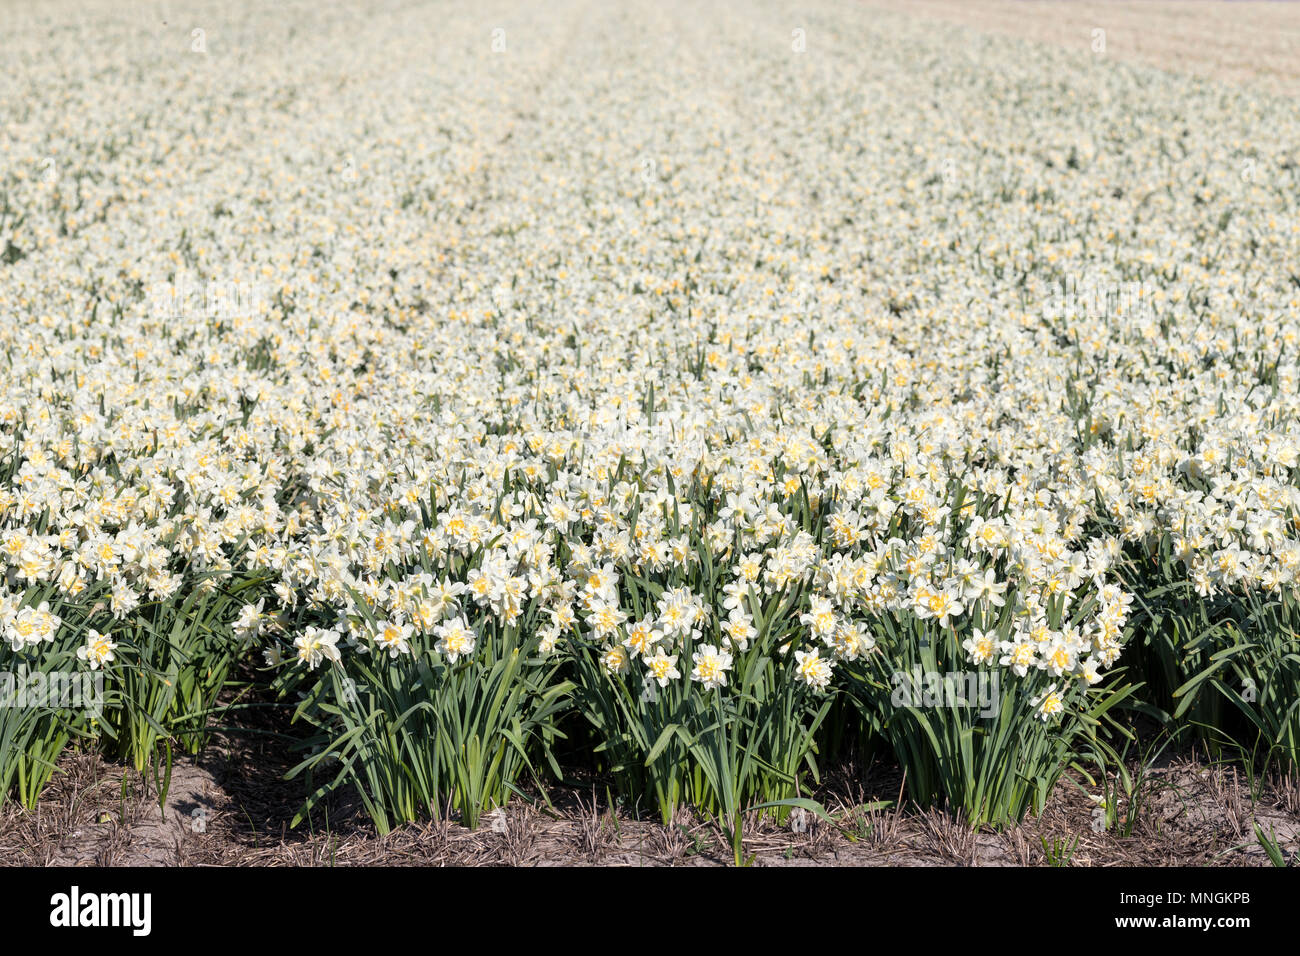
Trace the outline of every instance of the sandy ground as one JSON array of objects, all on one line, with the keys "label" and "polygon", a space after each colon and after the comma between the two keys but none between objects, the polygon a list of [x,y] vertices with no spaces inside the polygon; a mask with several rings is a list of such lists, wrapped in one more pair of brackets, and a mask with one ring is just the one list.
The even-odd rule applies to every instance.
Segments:
[{"label": "sandy ground", "polygon": [[[1080,56],[1109,57],[1221,81],[1256,85],[1279,95],[1300,95],[1300,4],[1285,2],[1226,2],[1222,0],[866,0],[867,5],[970,26],[982,32],[1005,34],[1079,50]],[[1104,53],[1094,51],[1094,30],[1104,30]]]},{"label": "sandy ground", "polygon": [[[669,827],[604,803],[599,787],[579,783],[541,795],[494,813],[474,832],[449,819],[405,826],[381,838],[356,806],[338,801],[295,830],[288,826],[302,799],[302,785],[280,779],[286,766],[265,741],[222,738],[201,760],[176,763],[163,812],[153,781],[87,754],[70,754],[35,812],[9,806],[0,812],[0,865],[118,865],[598,865],[619,866],[730,865],[729,847],[715,823],[683,811]],[[894,766],[842,767],[816,795],[838,821],[835,827],[811,817],[801,830],[761,820],[750,823],[745,848],[755,865],[1034,866],[1196,865],[1211,866],[1271,865],[1253,833],[1255,821],[1274,834],[1290,864],[1300,866],[1300,779],[1276,779],[1251,787],[1238,769],[1184,754],[1154,765],[1136,792],[1131,832],[1097,831],[1088,797],[1073,783],[1062,781],[1043,816],[1006,831],[972,830],[944,812],[899,808],[901,777]]]}]

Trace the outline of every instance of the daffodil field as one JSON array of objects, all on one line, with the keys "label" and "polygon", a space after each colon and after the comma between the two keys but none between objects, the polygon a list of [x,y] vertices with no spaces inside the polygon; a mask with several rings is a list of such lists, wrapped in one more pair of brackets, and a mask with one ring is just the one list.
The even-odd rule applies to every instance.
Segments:
[{"label": "daffodil field", "polygon": [[[668,820],[683,805],[722,820],[738,851],[745,813],[806,810],[827,767],[851,753],[887,754],[904,768],[909,798],[999,826],[1038,811],[1064,773],[1103,775],[1140,717],[1185,739],[1286,769],[1300,763],[1300,133],[1293,99],[1103,56],[1084,37],[1075,48],[1028,42],[857,3],[646,2],[253,4],[207,7],[99,4],[0,5],[0,604],[0,691],[0,797],[34,806],[67,748],[95,749],[143,770],[202,749],[253,698],[290,712],[305,809],[338,789],[358,794],[379,830],[449,812],[473,827],[487,810],[587,769],[628,805]],[[68,673],[97,679],[95,707],[13,703],[26,688]]]}]

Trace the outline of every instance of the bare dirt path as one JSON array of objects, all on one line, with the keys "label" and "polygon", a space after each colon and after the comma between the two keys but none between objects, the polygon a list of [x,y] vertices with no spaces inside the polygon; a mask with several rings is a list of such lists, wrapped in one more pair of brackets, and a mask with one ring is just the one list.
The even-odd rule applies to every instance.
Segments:
[{"label": "bare dirt path", "polygon": [[[984,32],[1011,35],[1079,51],[1080,56],[1109,57],[1143,63],[1161,69],[1261,87],[1274,93],[1293,96],[1300,92],[1300,5],[1283,2],[1228,2],[1217,0],[952,0],[867,0],[869,6],[968,25]],[[1099,42],[1098,30],[1104,31],[1104,49]]]}]

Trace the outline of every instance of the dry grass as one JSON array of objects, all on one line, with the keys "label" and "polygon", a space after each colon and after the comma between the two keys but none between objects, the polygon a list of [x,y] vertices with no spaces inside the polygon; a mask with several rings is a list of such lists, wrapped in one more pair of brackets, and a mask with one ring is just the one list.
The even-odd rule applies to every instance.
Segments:
[{"label": "dry grass", "polygon": [[[224,738],[208,757],[176,765],[164,816],[152,781],[88,754],[69,754],[38,808],[30,813],[11,806],[0,812],[0,862],[33,865],[387,865],[456,866],[639,865],[669,866],[728,865],[731,853],[716,824],[683,808],[668,827],[604,802],[596,785],[556,790],[531,802],[520,800],[486,817],[478,830],[470,831],[448,818],[411,825],[380,837],[355,805],[339,801],[296,830],[288,825],[301,800],[301,786],[281,780],[284,767],[259,754],[259,745]],[[748,820],[746,850],[756,865],[1045,865],[1049,848],[1070,847],[1068,865],[1269,865],[1254,837],[1254,821],[1276,833],[1285,854],[1300,858],[1300,786],[1293,775],[1256,782],[1256,795],[1239,767],[1184,753],[1150,768],[1144,776],[1133,832],[1128,836],[1094,829],[1091,802],[1079,786],[1063,781],[1042,816],[1008,830],[972,829],[943,811],[906,808],[901,773],[887,765],[836,770],[816,796],[833,812],[835,826],[811,816],[779,827],[772,819]]]},{"label": "dry grass", "polygon": [[[478,830],[468,830],[447,814],[379,836],[355,799],[327,800],[297,829],[289,825],[303,802],[305,783],[282,779],[294,760],[280,735],[290,730],[272,710],[244,710],[240,730],[219,733],[200,761],[180,760],[174,767],[163,811],[154,780],[89,754],[67,753],[35,812],[10,805],[0,812],[0,863],[33,865],[290,866],[370,865],[467,866],[730,866],[732,851],[716,823],[683,807],[668,826],[655,817],[611,801],[603,782],[588,774],[485,815]],[[1254,822],[1275,833],[1285,854],[1300,861],[1300,776],[1275,774],[1253,781],[1239,767],[1198,752],[1159,756],[1142,774],[1129,766],[1135,782],[1133,832],[1097,831],[1089,791],[1069,780],[1061,781],[1042,816],[1005,831],[973,830],[943,811],[908,806],[904,775],[893,761],[845,762],[828,770],[814,795],[836,821],[832,825],[810,814],[781,824],[751,815],[746,822],[745,854],[757,865],[1037,866],[1048,863],[1045,846],[1073,845],[1070,865],[1270,865],[1254,834]]]}]

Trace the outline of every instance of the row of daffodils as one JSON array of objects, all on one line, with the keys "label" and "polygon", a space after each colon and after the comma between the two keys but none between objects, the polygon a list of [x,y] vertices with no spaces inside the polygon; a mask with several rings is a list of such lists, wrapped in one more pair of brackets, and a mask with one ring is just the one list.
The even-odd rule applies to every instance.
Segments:
[{"label": "row of daffodils", "polygon": [[470,823],[517,792],[592,771],[630,805],[669,817],[682,804],[719,816],[737,841],[745,811],[807,809],[821,771],[850,752],[893,752],[913,798],[998,824],[1038,809],[1069,763],[1104,768],[1130,709],[1286,763],[1297,761],[1300,396],[1300,130],[1293,108],[1264,94],[1109,61],[1088,46],[1054,49],[839,3],[735,9],[714,3],[486,3],[437,20],[421,5],[313,10],[233,3],[222,18],[54,4],[28,10],[0,96],[0,663],[0,791],[32,805],[67,747],[94,747],[143,767],[178,747],[196,753],[248,694],[283,704],[313,800],[342,786],[358,792],[380,828],[447,811]]}]

